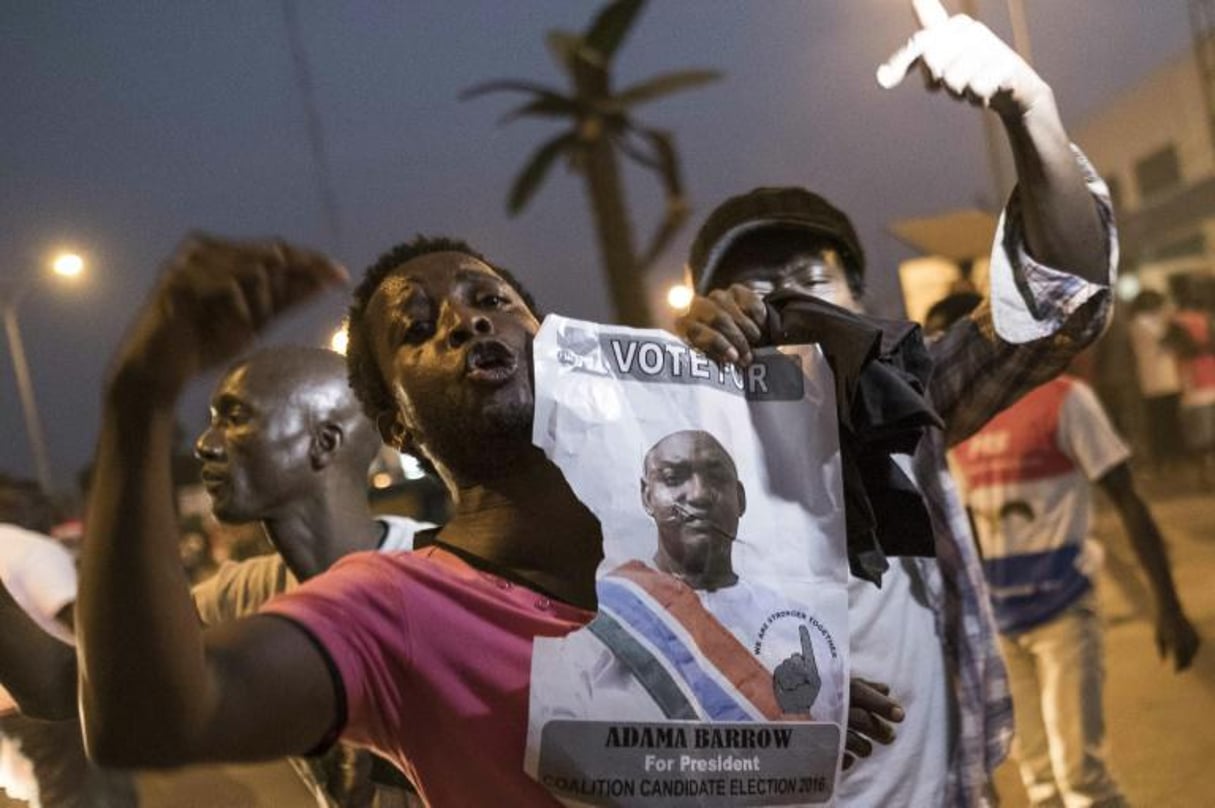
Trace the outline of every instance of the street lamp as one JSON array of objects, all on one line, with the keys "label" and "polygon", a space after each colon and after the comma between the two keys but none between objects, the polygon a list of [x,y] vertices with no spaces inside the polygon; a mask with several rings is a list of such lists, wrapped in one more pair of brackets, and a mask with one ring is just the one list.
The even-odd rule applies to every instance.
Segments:
[{"label": "street lamp", "polygon": [[84,263],[83,259],[80,255],[73,253],[62,253],[56,257],[52,263],[52,270],[58,275],[63,277],[74,278],[80,275],[84,268]]},{"label": "street lamp", "polygon": [[344,320],[340,327],[335,330],[330,337],[329,344],[330,349],[340,354],[345,355],[347,351],[349,337],[347,324]]},{"label": "street lamp", "polygon": [[667,292],[667,302],[670,307],[677,311],[684,311],[689,307],[694,297],[694,290],[689,286],[685,284],[675,284],[670,287]]},{"label": "street lamp", "polygon": [[[39,413],[36,405],[30,372],[18,324],[18,306],[31,289],[37,275],[31,273],[18,278],[0,280],[0,305],[6,334],[38,480],[44,491],[48,493],[52,490],[52,479],[50,463]],[[84,261],[78,254],[64,253],[57,256],[51,263],[52,270],[59,276],[73,278],[79,276],[84,268]]]}]

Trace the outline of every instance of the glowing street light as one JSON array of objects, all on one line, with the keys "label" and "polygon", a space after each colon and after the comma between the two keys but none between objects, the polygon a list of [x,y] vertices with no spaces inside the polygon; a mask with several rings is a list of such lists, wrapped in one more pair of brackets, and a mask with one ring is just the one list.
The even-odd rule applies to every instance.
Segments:
[{"label": "glowing street light", "polygon": [[77,277],[83,272],[84,266],[84,261],[82,257],[75,253],[62,253],[55,258],[52,263],[52,269],[54,273],[62,277],[73,278]]},{"label": "glowing street light", "polygon": [[668,289],[667,296],[667,302],[670,307],[675,310],[680,311],[686,310],[690,305],[694,296],[694,292],[692,288],[684,284],[675,284]]},{"label": "glowing street light", "polygon": [[[18,306],[30,290],[37,275],[32,273],[12,279],[0,279],[0,307],[22,407],[38,479],[44,491],[49,493],[52,489],[51,469],[42,426],[35,399],[31,376],[18,324]],[[73,253],[63,253],[51,261],[51,271],[62,277],[78,277],[86,266],[82,257]]]},{"label": "glowing street light", "polygon": [[347,324],[344,322],[331,336],[329,342],[330,349],[340,354],[345,355],[347,351],[349,337],[347,328]]}]

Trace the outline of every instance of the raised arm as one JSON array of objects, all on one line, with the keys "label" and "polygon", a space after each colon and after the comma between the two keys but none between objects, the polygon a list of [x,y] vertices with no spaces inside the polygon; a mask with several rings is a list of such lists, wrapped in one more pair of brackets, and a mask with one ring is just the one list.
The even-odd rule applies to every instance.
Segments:
[{"label": "raised arm", "polygon": [[275,243],[232,243],[195,235],[173,256],[120,348],[104,391],[101,429],[83,553],[77,615],[82,711],[87,745],[94,758],[112,765],[174,765],[194,760],[257,759],[305,751],[322,739],[337,719],[336,697],[325,660],[301,629],[279,618],[258,617],[202,632],[176,548],[177,529],[169,469],[175,405],[188,380],[246,349],[258,331],[275,316],[344,277],[344,272],[323,257]]},{"label": "raised arm", "polygon": [[[1099,334],[1106,312],[1104,288],[1110,283],[1112,215],[1107,203],[1093,196],[1100,185],[1068,140],[1051,88],[1019,55],[982,24],[964,15],[950,16],[939,0],[912,0],[920,29],[877,70],[878,82],[889,89],[899,85],[911,70],[919,68],[930,91],[944,91],[954,99],[995,111],[1004,125],[1017,169],[1018,188],[1004,221],[1006,240],[995,245],[993,264],[993,305],[1001,308],[997,317],[988,308],[979,334],[959,327],[939,353],[952,370],[946,375],[953,388],[931,390],[934,404],[946,422],[949,444],[957,443],[1033,387],[1060,372],[1069,358]],[[676,327],[688,342],[718,361],[748,361],[752,348],[767,343],[765,312],[759,296],[738,285],[697,296]],[[1022,344],[1037,343],[1023,358],[1016,354]],[[1032,279],[1027,263],[1037,264]]]},{"label": "raised arm", "polygon": [[1027,248],[1037,261],[1097,284],[1108,284],[1107,233],[1057,109],[1052,89],[1017,53],[982,24],[965,15],[950,16],[939,0],[912,0],[920,28],[878,71],[878,82],[888,88],[898,85],[912,68],[919,66],[930,90],[944,90],[953,97],[997,112],[1007,133],[1017,173],[1022,220]]},{"label": "raised arm", "polygon": [[1100,334],[1109,313],[1111,272],[1116,251],[1111,210],[1104,186],[1069,143],[1049,86],[1012,50],[985,27],[964,15],[950,17],[938,0],[912,0],[922,28],[877,72],[880,84],[896,85],[913,66],[920,66],[930,89],[943,89],[956,98],[993,109],[1003,122],[1017,166],[1018,188],[1007,209],[992,257],[990,298],[969,318],[957,322],[931,349],[938,370],[929,388],[933,404],[946,424],[946,445],[956,445],[1025,393],[1060,372],[1073,356]]}]

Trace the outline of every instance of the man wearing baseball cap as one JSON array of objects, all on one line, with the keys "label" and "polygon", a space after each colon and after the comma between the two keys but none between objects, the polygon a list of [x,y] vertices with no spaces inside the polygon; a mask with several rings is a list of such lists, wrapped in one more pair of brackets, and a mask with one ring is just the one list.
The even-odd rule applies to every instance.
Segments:
[{"label": "man wearing baseball cap", "polygon": [[[1048,84],[986,27],[964,15],[949,16],[938,0],[913,1],[921,29],[878,70],[878,82],[889,89],[918,65],[930,89],[997,112],[1008,134],[1019,181],[999,224],[992,251],[990,298],[928,347],[935,366],[927,392],[945,427],[931,430],[901,465],[922,492],[932,526],[931,557],[894,557],[879,589],[856,575],[849,580],[852,674],[887,683],[907,713],[894,745],[882,747],[841,781],[838,799],[848,805],[977,805],[988,800],[990,774],[1006,754],[1013,725],[1007,681],[973,537],[947,468],[944,453],[1026,392],[1059,373],[1071,357],[1100,334],[1108,315],[1117,249],[1108,190],[1068,139]],[[690,250],[689,267],[698,295],[677,326],[687,341],[716,359],[748,364],[754,346],[805,341],[805,300],[811,296],[859,313],[865,266],[864,250],[848,217],[823,197],[799,187],[760,188],[725,201],[708,216]],[[903,528],[898,509],[877,510],[877,534],[888,554]]]}]

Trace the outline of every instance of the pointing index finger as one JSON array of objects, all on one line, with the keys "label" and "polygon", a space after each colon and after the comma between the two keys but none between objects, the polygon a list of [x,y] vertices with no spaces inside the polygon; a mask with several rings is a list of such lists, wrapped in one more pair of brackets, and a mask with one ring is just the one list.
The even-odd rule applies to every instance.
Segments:
[{"label": "pointing index finger", "polygon": [[919,60],[923,52],[924,32],[945,23],[950,19],[950,15],[939,0],[912,0],[913,10],[921,29],[911,36],[907,43],[892,55],[877,69],[876,78],[880,86],[885,89],[891,89],[901,83],[914,64]]},{"label": "pointing index finger", "polygon": [[799,626],[799,633],[803,659],[813,659],[813,652],[810,635],[807,628],[804,624]]},{"label": "pointing index finger", "polygon": [[913,10],[922,29],[929,29],[947,22],[950,16],[940,0],[912,0]]}]

